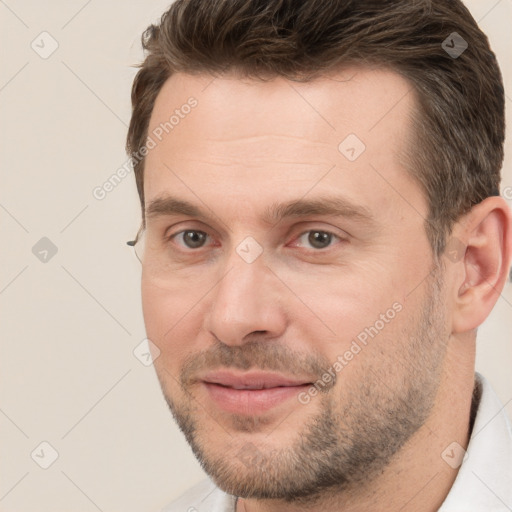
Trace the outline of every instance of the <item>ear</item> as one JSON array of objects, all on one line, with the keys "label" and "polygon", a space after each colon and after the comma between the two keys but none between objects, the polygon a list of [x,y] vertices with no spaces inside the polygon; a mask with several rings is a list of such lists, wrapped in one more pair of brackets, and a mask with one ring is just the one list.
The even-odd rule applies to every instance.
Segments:
[{"label": "ear", "polygon": [[498,299],[508,278],[512,254],[512,213],[505,200],[500,197],[489,197],[472,208],[454,227],[445,254],[456,266],[453,270],[454,279],[453,300],[452,333],[460,333],[470,331],[481,325],[490,313]]}]

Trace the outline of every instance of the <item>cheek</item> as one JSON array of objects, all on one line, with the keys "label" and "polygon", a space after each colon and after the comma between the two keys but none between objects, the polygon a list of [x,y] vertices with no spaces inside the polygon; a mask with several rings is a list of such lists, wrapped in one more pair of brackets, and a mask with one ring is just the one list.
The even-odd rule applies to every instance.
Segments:
[{"label": "cheek", "polygon": [[179,293],[148,284],[143,279],[141,288],[142,294],[142,304],[144,320],[147,337],[158,346],[161,356],[154,362],[157,368],[163,365],[169,371],[176,376],[182,360],[188,352],[184,349],[190,345],[190,341],[197,331],[197,327],[192,321],[194,301],[194,297],[187,297],[191,294],[185,290]]},{"label": "cheek", "polygon": [[162,305],[165,304],[167,294],[162,290],[160,290],[148,284],[143,277],[141,288],[142,307],[146,331],[148,338],[155,342],[160,346],[159,342],[162,336]]},{"label": "cheek", "polygon": [[305,350],[316,350],[334,366],[333,370],[342,381],[359,380],[364,377],[369,367],[389,366],[399,355],[405,341],[403,331],[406,327],[409,304],[405,304],[403,288],[392,285],[396,280],[390,272],[378,271],[367,267],[359,272],[341,272],[337,275],[311,276],[294,280],[294,291],[303,301],[294,300],[292,324],[296,323],[300,338],[306,345]]},{"label": "cheek", "polygon": [[297,294],[295,298],[290,298],[295,305],[292,313],[297,321],[303,324],[306,329],[316,332],[316,338],[320,341],[325,334],[331,343],[335,341],[341,345],[345,344],[371,324],[379,320],[380,314],[384,314],[397,302],[401,302],[401,295],[390,284],[385,282],[382,278],[378,278],[377,285],[368,272],[342,272],[338,274],[332,273],[324,275],[315,274],[296,276],[290,281],[294,283],[293,291]]}]

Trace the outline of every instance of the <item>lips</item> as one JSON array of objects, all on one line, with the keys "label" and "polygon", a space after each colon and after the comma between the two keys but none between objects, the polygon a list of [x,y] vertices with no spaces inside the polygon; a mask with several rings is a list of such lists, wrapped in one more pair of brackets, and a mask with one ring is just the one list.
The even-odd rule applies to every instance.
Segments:
[{"label": "lips", "polygon": [[240,390],[247,389],[259,390],[280,387],[290,387],[299,386],[307,384],[311,384],[311,381],[305,380],[299,380],[285,377],[279,374],[264,372],[254,372],[239,374],[226,371],[217,371],[205,375],[202,380],[208,383],[216,384]]},{"label": "lips", "polygon": [[264,413],[285,403],[295,403],[295,407],[300,405],[296,398],[300,392],[311,386],[312,382],[308,379],[298,379],[274,373],[256,371],[243,373],[235,373],[225,370],[208,373],[201,378],[201,380],[210,400],[209,403],[225,412],[252,416]]}]

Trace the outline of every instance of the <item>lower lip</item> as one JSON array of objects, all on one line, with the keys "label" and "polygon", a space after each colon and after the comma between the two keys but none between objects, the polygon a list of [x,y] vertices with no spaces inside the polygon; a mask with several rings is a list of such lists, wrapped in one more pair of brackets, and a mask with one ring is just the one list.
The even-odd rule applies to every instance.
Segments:
[{"label": "lower lip", "polygon": [[212,400],[221,408],[227,412],[239,414],[253,415],[265,412],[275,407],[292,398],[296,398],[299,393],[309,388],[312,384],[308,384],[297,386],[287,386],[253,390],[245,389],[236,389],[212,383],[203,382]]}]

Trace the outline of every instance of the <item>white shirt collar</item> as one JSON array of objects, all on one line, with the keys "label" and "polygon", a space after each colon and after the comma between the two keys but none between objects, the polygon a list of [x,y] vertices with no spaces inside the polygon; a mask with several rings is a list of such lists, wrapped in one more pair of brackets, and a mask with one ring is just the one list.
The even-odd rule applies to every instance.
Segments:
[{"label": "white shirt collar", "polygon": [[503,406],[488,382],[481,374],[475,373],[477,390],[481,395],[475,420],[466,455],[460,468],[453,486],[438,512],[512,512],[512,428]]}]

